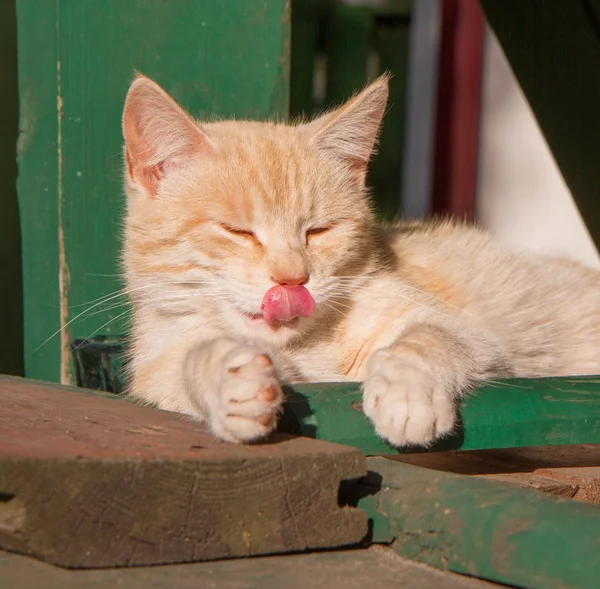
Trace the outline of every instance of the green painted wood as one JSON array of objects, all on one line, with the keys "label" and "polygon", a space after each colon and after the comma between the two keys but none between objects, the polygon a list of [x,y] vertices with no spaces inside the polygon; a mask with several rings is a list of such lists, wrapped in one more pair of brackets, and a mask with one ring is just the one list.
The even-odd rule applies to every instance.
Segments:
[{"label": "green painted wood", "polygon": [[22,281],[21,272],[20,229],[16,185],[17,174],[16,155],[16,144],[18,133],[18,105],[17,51],[15,0],[0,0],[0,89],[0,172],[0,282],[1,286],[0,291],[0,372],[21,375],[23,371]]},{"label": "green painted wood", "polygon": [[[460,404],[460,423],[456,434],[441,440],[427,450],[433,451],[454,450],[476,450],[574,444],[600,444],[600,376],[531,379],[509,379],[496,381],[480,387]],[[366,454],[396,454],[397,450],[388,446],[375,435],[372,424],[362,412],[360,383],[321,383],[317,384],[299,384],[286,388],[287,402],[281,425],[282,431],[356,447]],[[114,392],[120,392],[124,373],[122,348],[119,340],[98,340],[86,343],[76,353],[80,385],[92,388],[105,388],[108,382]],[[423,451],[423,447],[403,448],[402,452]]]},{"label": "green painted wood", "polygon": [[[398,17],[406,17],[410,15],[412,8],[413,0],[386,0],[374,2],[371,0],[362,0],[362,3],[368,5],[372,11],[377,16],[382,16],[386,18],[391,16]],[[353,0],[353,4],[357,4],[356,0]]]},{"label": "green painted wood", "polygon": [[389,72],[393,75],[390,84],[390,98],[384,122],[378,150],[370,165],[369,182],[381,217],[391,219],[397,216],[400,203],[402,151],[404,140],[405,103],[408,59],[411,1],[388,1],[374,4],[367,2],[332,2],[326,21],[327,82],[326,104],[340,104],[349,98],[369,80],[384,72]]},{"label": "green painted wood", "polygon": [[554,0],[550,2],[543,0],[482,0],[482,5],[547,140],[550,148],[596,244],[600,246],[600,204],[598,198],[600,183],[600,110],[597,105],[600,93],[600,3],[596,0]]},{"label": "green painted wood", "polygon": [[[460,424],[456,434],[443,439],[427,450],[431,451],[454,450],[471,450],[569,444],[600,443],[600,377],[576,377],[572,378],[522,379],[505,380],[482,386],[460,404]],[[357,447],[367,455],[397,453],[396,449],[391,448],[376,436],[372,425],[361,411],[360,384],[302,384],[288,390],[288,411],[285,415],[283,427],[286,431]],[[413,447],[402,451],[423,451],[423,447]]]},{"label": "green painted wood", "polygon": [[368,79],[368,61],[373,22],[373,15],[368,5],[351,5],[340,2],[332,2],[326,24],[327,79],[326,102],[328,106],[341,104],[365,85]]},{"label": "green painted wood", "polygon": [[315,110],[314,95],[314,80],[317,54],[319,45],[319,35],[321,15],[323,11],[323,3],[319,0],[302,0],[293,2],[291,28],[291,66],[290,89],[290,116],[295,117],[312,114]]},{"label": "green painted wood", "polygon": [[347,488],[346,500],[366,510],[373,520],[373,541],[391,543],[398,555],[436,567],[518,587],[533,589],[597,589],[600,572],[598,549],[600,542],[600,510],[595,506],[546,495],[533,490],[515,488],[499,483],[412,466],[380,458],[368,459],[369,475],[356,486]]},{"label": "green painted wood", "polygon": [[388,17],[377,20],[375,28],[375,45],[379,60],[379,68],[381,72],[388,71],[393,73],[389,86],[390,96],[377,152],[370,167],[369,184],[372,186],[379,212],[382,218],[391,220],[397,217],[399,212],[402,181],[402,168],[405,127],[406,86],[407,82],[410,24],[410,20],[404,16],[392,18]]},{"label": "green painted wood", "polygon": [[[119,221],[123,208],[120,116],[122,105],[134,68],[155,79],[196,116],[230,116],[260,118],[287,115],[289,78],[289,0],[201,2],[150,0],[59,0],[55,1],[17,0],[20,114],[19,163],[19,194],[23,239],[26,375],[47,380],[73,381],[69,344],[75,337],[87,337],[97,332],[107,335],[124,331],[128,309],[120,305],[106,312],[89,313],[71,324],[67,323],[92,302],[121,288],[118,276]],[[62,336],[50,337],[67,324]]]}]

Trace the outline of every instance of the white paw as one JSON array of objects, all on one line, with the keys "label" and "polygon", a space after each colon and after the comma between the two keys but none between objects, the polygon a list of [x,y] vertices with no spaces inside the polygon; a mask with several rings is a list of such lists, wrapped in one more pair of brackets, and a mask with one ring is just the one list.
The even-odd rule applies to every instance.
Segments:
[{"label": "white paw", "polygon": [[377,434],[395,446],[400,446],[414,444],[427,445],[437,438],[452,431],[456,420],[456,411],[454,406],[452,393],[445,384],[437,379],[433,370],[427,370],[424,365],[396,355],[384,349],[375,353],[369,361],[364,388],[363,407],[365,414],[373,421]]},{"label": "white paw", "polygon": [[239,443],[247,442],[264,437],[276,427],[278,414],[283,400],[283,394],[271,358],[253,345],[241,345],[234,348],[225,358],[221,367],[220,382],[215,392],[207,396],[209,424],[213,432],[220,438],[230,442]]}]

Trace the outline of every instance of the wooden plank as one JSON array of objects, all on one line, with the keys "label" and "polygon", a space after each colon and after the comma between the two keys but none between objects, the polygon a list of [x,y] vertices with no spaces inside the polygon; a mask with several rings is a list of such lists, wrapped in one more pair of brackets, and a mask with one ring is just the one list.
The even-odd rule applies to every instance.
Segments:
[{"label": "wooden plank", "polygon": [[506,483],[594,503],[600,503],[600,445],[575,445],[573,446],[554,446],[497,450],[457,452],[443,452],[427,454],[398,455],[394,459],[406,463],[433,469],[494,479]]},{"label": "wooden plank", "polygon": [[16,145],[18,133],[18,95],[16,18],[14,0],[0,0],[0,89],[0,130],[0,217],[0,296],[0,373],[23,374],[23,336],[21,256],[19,215],[16,190],[17,171],[16,158]]},{"label": "wooden plank", "polygon": [[579,445],[564,445],[517,448],[510,448],[499,450],[489,450],[460,452],[452,451],[427,454],[419,453],[394,457],[396,460],[415,465],[445,471],[472,475],[529,472],[537,472],[541,469],[549,469],[573,467],[591,467],[600,466],[600,445],[594,444],[583,444]]},{"label": "wooden plank", "polygon": [[[478,450],[552,445],[600,443],[600,376],[531,379],[507,379],[495,381],[480,387],[463,401],[459,407],[460,417],[456,433],[441,440],[426,450],[422,447],[403,448],[401,453],[426,451],[437,452],[448,450]],[[288,400],[281,425],[282,431],[356,447],[367,455],[396,454],[398,450],[389,447],[375,435],[372,425],[362,412],[360,383],[355,383],[297,384],[286,388]],[[105,342],[99,342],[80,351],[79,366],[90,366],[82,377],[82,383],[91,388],[97,388],[108,382],[117,387],[122,381],[122,370],[118,340]]]},{"label": "wooden plank", "polygon": [[568,482],[555,481],[548,477],[527,473],[501,473],[489,475],[484,474],[476,476],[523,488],[532,489],[553,495],[564,497],[573,498],[579,490],[579,486]]},{"label": "wooden plank", "polygon": [[117,401],[115,396],[79,393],[56,385],[51,387],[29,381],[5,377],[0,380],[0,547],[24,553],[67,567],[87,568],[187,562],[341,546],[358,543],[367,533],[366,515],[356,509],[338,506],[339,481],[365,474],[364,458],[356,449],[278,434],[263,444],[238,446],[218,442],[201,427],[177,415]]},{"label": "wooden plank", "polygon": [[216,562],[165,566],[73,571],[62,569],[22,556],[0,551],[0,576],[4,587],[58,589],[99,589],[109,587],[126,587],[130,589],[197,589],[204,586],[213,589],[281,589],[322,589],[327,588],[362,589],[373,584],[381,588],[426,589],[436,586],[445,589],[493,589],[496,585],[434,569],[401,558],[388,548],[375,546],[368,549],[337,552],[327,552],[260,558],[228,560]]},{"label": "wooden plank", "polygon": [[[471,450],[569,444],[600,444],[600,377],[573,377],[569,378],[517,379],[497,381],[481,387],[460,404],[460,422],[455,434],[447,437],[430,447],[427,451],[456,450]],[[288,390],[288,406],[282,429],[300,435],[355,446],[367,455],[398,453],[376,437],[372,425],[362,413],[360,385],[355,383],[324,383],[318,384],[296,385]],[[424,447],[402,448],[402,452],[424,452]]]},{"label": "wooden plank", "polygon": [[124,333],[128,308],[122,304],[100,313],[90,313],[69,325],[69,321],[93,301],[120,288],[118,274],[119,220],[123,209],[120,113],[134,68],[154,78],[194,115],[259,118],[288,115],[290,0],[203,2],[148,0],[59,0],[52,2],[17,0],[20,110],[19,191],[23,235],[26,375],[47,380],[73,382],[69,344],[75,337],[87,337],[99,330],[104,334]]},{"label": "wooden plank", "polygon": [[570,466],[565,468],[540,469],[537,474],[547,480],[551,480],[556,484],[569,485],[577,491],[572,495],[575,499],[592,503],[600,504],[600,466],[588,467],[574,467]]},{"label": "wooden plank", "polygon": [[598,187],[600,183],[600,169],[597,164],[600,159],[600,111],[597,106],[600,92],[600,13],[598,0],[556,0],[549,2],[542,0],[482,0],[482,5],[490,24],[497,36],[533,111],[559,167],[596,245],[600,245],[600,208],[598,204]]},{"label": "wooden plank", "polygon": [[[17,1],[17,20],[19,95],[18,189],[22,239],[22,259],[27,270],[23,275],[25,371],[39,376],[58,380],[60,376],[61,344],[56,341],[38,350],[33,359],[29,356],[35,348],[60,327],[58,214],[58,153],[56,144],[58,135],[57,80],[57,40],[53,30],[56,25],[55,3],[47,2],[30,5]],[[24,17],[23,10],[30,15],[29,19]],[[38,50],[43,45],[44,51]]]},{"label": "wooden plank", "polygon": [[600,510],[594,506],[485,480],[426,469],[382,458],[372,458],[367,461],[369,473],[362,483],[348,488],[349,494],[344,498],[351,504],[357,504],[368,512],[373,521],[373,541],[391,543],[398,554],[440,568],[510,585],[532,589],[596,589],[600,572],[598,549],[600,541]]}]

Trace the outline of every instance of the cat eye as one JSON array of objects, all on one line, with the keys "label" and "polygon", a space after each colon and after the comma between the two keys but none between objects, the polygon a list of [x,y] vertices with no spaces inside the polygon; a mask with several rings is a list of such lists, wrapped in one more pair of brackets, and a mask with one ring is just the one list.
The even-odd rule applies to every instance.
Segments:
[{"label": "cat eye", "polygon": [[323,234],[331,229],[330,227],[314,227],[312,228],[311,228],[306,231],[306,237]]},{"label": "cat eye", "polygon": [[234,227],[221,223],[220,222],[220,226],[228,232],[237,235],[255,238],[255,234],[252,231],[238,228]]}]

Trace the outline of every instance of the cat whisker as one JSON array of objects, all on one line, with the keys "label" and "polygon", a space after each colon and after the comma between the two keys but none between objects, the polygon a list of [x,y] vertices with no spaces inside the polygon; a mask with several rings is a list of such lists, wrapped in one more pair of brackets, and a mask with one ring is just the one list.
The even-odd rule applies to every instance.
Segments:
[{"label": "cat whisker", "polygon": [[[94,300],[92,304],[69,320],[56,331],[35,348],[31,353],[32,354],[36,352],[70,325],[74,322],[86,315],[96,308],[118,298],[128,296],[136,292],[148,290],[157,286],[168,285],[173,285],[185,283],[189,283],[191,281],[174,281],[171,280],[167,281],[155,282],[138,286],[131,288],[120,289]],[[194,281],[195,284],[207,284],[208,281]],[[97,312],[107,312],[107,309],[102,308]],[[221,294],[221,291],[209,293],[212,294]],[[190,296],[197,296],[197,293],[190,293]],[[82,305],[72,305],[72,307],[80,306]],[[121,304],[128,304],[127,301]]]},{"label": "cat whisker", "polygon": [[76,351],[83,345],[87,342],[95,335],[106,327],[111,323],[117,320],[128,313],[130,310],[126,310],[108,321],[94,331],[77,345],[73,349],[73,351]]},{"label": "cat whisker", "polygon": [[514,388],[526,390],[530,390],[534,387],[531,387],[509,383],[505,381],[500,382],[496,380],[484,380],[482,384],[485,385],[490,385],[495,386],[499,388],[503,388],[505,387],[510,388]]},{"label": "cat whisker", "polygon": [[[336,307],[330,303],[324,301],[321,304],[331,311],[332,311],[340,315],[344,315],[344,310]],[[329,318],[329,314],[324,310],[323,311],[324,315]]]},{"label": "cat whisker", "polygon": [[91,310],[101,305],[122,295],[121,293],[109,297],[101,300],[90,307],[81,312],[74,317],[68,321],[55,332],[45,340],[31,352],[32,354],[36,352],[54,337],[60,333],[64,330],[75,321],[87,313]]},{"label": "cat whisker", "polygon": [[[151,289],[158,285],[173,285],[191,282],[190,281],[172,280],[165,280],[167,281],[154,282],[131,288],[123,288],[112,292],[87,302],[69,305],[69,307],[78,307],[93,304],[105,300],[107,300],[114,296],[127,296],[132,293],[141,290]],[[198,284],[204,284],[209,281],[203,282],[198,281]]]},{"label": "cat whisker", "polygon": [[334,299],[329,303],[328,303],[330,307],[337,309],[335,310],[339,310],[340,307],[347,310],[351,310],[353,308],[352,305],[347,304],[342,302],[338,299]]}]

